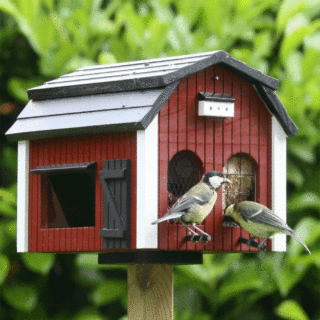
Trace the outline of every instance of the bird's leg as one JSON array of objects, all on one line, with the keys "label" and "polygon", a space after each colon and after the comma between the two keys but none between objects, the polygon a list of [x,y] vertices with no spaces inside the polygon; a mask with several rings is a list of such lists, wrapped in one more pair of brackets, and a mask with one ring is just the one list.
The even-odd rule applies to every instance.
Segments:
[{"label": "bird's leg", "polygon": [[[192,226],[197,230],[204,236],[206,236],[206,243],[210,241],[211,241],[211,236],[196,226],[196,223],[192,223]],[[201,242],[201,238],[202,238],[201,236],[200,240]]]},{"label": "bird's leg", "polygon": [[258,243],[255,241],[256,237],[251,237],[248,239],[240,237],[239,239],[239,243],[243,243],[247,245],[250,249],[251,245],[253,247],[257,247]]},{"label": "bird's leg", "polygon": [[258,244],[257,248],[261,251],[266,250],[268,248],[266,244],[265,246],[265,243],[272,234],[273,233],[269,233],[269,234],[262,242]]},{"label": "bird's leg", "polygon": [[191,239],[190,240],[196,243],[198,241],[193,241],[193,240],[195,236],[199,236],[194,230],[190,229],[190,227],[186,225],[184,225],[185,228],[189,230],[192,234]]}]

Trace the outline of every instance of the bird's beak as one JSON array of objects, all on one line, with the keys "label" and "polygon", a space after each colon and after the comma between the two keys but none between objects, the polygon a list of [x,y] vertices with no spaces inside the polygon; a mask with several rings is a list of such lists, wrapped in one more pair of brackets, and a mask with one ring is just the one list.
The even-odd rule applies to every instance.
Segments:
[{"label": "bird's beak", "polygon": [[228,183],[232,184],[232,181],[229,179],[228,178],[224,178],[223,183]]}]

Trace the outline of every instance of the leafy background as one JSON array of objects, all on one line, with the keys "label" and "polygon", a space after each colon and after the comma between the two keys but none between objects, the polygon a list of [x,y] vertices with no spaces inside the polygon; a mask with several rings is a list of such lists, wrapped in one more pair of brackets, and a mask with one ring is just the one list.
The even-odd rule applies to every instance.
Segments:
[{"label": "leafy background", "polygon": [[4,134],[27,102],[26,89],[84,66],[201,52],[221,49],[252,66],[280,80],[278,95],[299,128],[297,136],[288,140],[288,224],[297,230],[313,253],[307,256],[300,245],[288,239],[288,253],[248,254],[207,254],[203,265],[175,267],[175,320],[238,319],[290,319],[297,320],[320,319],[320,223],[319,219],[320,203],[320,0],[226,0],[222,1],[192,0],[149,0],[145,1],[105,0],[0,0],[0,139],[1,144],[0,179],[0,319],[126,319],[127,310],[126,277],[126,266],[98,266],[96,255],[17,254],[15,246],[16,234],[16,144],[8,143]]}]

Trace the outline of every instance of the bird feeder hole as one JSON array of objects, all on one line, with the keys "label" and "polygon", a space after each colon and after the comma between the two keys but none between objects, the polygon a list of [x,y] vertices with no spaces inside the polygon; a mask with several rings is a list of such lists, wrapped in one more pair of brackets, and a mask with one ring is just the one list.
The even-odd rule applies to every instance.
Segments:
[{"label": "bird feeder hole", "polygon": [[184,150],[176,153],[168,163],[168,181],[167,185],[168,193],[168,206],[169,208],[174,204],[176,200],[184,194],[195,185],[199,182],[203,173],[203,166],[202,162],[198,156],[193,152],[188,150]]},{"label": "bird feeder hole", "polygon": [[223,169],[223,172],[227,178],[231,180],[233,184],[224,184],[222,187],[222,193],[223,209],[232,204],[238,202],[247,200],[252,201],[256,201],[256,179],[257,165],[254,159],[247,154],[243,153],[238,153],[231,156],[226,163]]}]

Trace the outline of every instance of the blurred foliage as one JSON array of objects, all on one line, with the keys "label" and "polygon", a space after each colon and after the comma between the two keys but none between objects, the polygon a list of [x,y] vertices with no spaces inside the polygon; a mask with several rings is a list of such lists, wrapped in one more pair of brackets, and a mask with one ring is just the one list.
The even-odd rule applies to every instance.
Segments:
[{"label": "blurred foliage", "polygon": [[0,0],[0,210],[0,319],[126,319],[127,292],[126,291],[126,266],[99,266],[96,254],[61,255],[47,254],[17,254],[15,246],[16,222],[16,157],[15,144],[8,143],[3,135],[28,100],[26,89],[84,66],[152,58],[216,50],[227,50],[232,56],[280,80],[278,95],[299,128],[297,136],[288,140],[288,224],[295,228],[312,251],[312,255],[306,255],[301,246],[290,239],[287,253],[231,254],[204,255],[204,265],[175,267],[175,320],[238,319],[298,319],[320,319],[320,224],[319,220],[320,198],[320,0],[226,0],[222,1],[192,0],[130,0],[82,0],[74,1],[52,0]]}]

